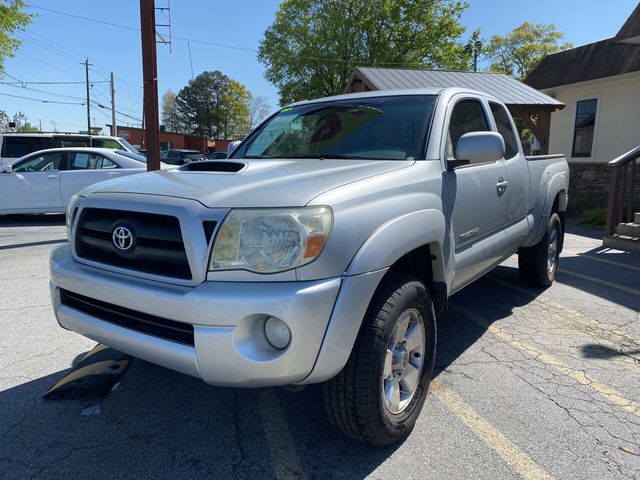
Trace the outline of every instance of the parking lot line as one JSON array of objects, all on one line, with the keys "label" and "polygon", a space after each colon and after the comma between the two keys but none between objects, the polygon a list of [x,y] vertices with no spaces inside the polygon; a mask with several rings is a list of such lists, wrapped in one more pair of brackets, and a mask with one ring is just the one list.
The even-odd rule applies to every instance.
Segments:
[{"label": "parking lot line", "polygon": [[589,254],[565,248],[564,250],[568,250],[569,252],[578,256],[581,258],[587,259],[600,262],[619,267],[633,270],[640,271],[640,267],[632,265],[624,264],[611,260],[603,258],[600,256],[589,255]]},{"label": "parking lot line", "polygon": [[290,479],[303,480],[306,478],[297,454],[295,444],[289,430],[277,395],[273,389],[266,389],[259,394],[259,405],[263,422],[263,426],[271,458],[271,465],[278,480]]},{"label": "parking lot line", "polygon": [[[599,321],[593,317],[587,316],[580,312],[567,307],[564,305],[554,301],[545,299],[544,301],[537,299],[532,291],[505,281],[490,274],[487,278],[505,287],[522,294],[530,298],[528,306],[539,305],[561,311],[562,315],[546,317],[551,321],[564,327],[579,331],[589,335],[593,338],[604,343],[610,343],[615,348],[620,348],[621,346],[634,347],[640,347],[640,339],[632,337],[615,325]],[[612,336],[616,342],[611,342]]]},{"label": "parking lot line", "polygon": [[508,438],[496,429],[486,420],[481,416],[458,395],[447,387],[439,379],[431,382],[431,390],[442,404],[451,412],[468,428],[494,451],[514,470],[525,480],[542,480],[554,478],[548,473]]},{"label": "parking lot line", "polygon": [[629,287],[590,276],[581,274],[564,269],[560,268],[558,270],[559,272],[585,280],[603,285],[608,287],[613,288],[629,293],[636,295],[640,295],[640,290]]},{"label": "parking lot line", "polygon": [[640,417],[640,403],[626,398],[619,392],[611,387],[596,380],[589,378],[584,372],[571,368],[559,359],[554,356],[518,339],[511,334],[480,316],[458,305],[451,305],[452,309],[470,319],[491,333],[505,342],[521,351],[530,355],[537,360],[553,368],[576,381],[582,385],[587,386],[612,403],[635,415]]}]

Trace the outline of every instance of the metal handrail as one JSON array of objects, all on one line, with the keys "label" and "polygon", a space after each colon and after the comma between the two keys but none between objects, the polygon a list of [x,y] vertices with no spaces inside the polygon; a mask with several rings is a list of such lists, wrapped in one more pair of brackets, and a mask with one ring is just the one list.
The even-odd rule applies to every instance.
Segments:
[{"label": "metal handrail", "polygon": [[[613,235],[617,224],[623,222],[623,220],[630,221],[633,215],[633,211],[635,196],[635,184],[636,162],[640,157],[640,146],[639,146],[609,162],[608,165],[611,169],[609,196],[608,200],[605,233],[607,235]],[[626,185],[629,178],[629,186]]]}]

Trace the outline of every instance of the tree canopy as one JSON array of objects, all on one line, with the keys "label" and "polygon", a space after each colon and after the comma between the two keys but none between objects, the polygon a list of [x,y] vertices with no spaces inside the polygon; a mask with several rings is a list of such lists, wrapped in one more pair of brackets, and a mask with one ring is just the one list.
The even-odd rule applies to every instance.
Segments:
[{"label": "tree canopy", "polygon": [[278,88],[281,104],[304,99],[341,93],[346,84],[354,66],[386,66],[399,68],[464,69],[468,67],[469,58],[460,39],[465,30],[458,20],[468,4],[458,1],[446,0],[317,0],[284,0],[277,11],[275,21],[265,32],[259,48],[258,58],[266,67],[265,77]]},{"label": "tree canopy", "polygon": [[507,74],[522,80],[534,69],[544,56],[572,47],[570,42],[562,42],[564,35],[552,24],[533,24],[525,22],[504,36],[494,35],[485,49],[485,56],[491,61],[490,70]]},{"label": "tree canopy", "polygon": [[252,96],[244,85],[218,71],[205,71],[192,80],[176,94],[169,89],[162,97],[162,119],[166,129],[179,133],[191,134],[213,138],[225,138],[232,139],[245,137],[251,127],[249,106]]},{"label": "tree canopy", "polygon": [[12,35],[31,22],[31,15],[24,12],[26,8],[26,4],[24,0],[0,0],[0,72],[3,71],[4,60],[8,57],[14,56],[15,52],[20,45],[20,41]]}]

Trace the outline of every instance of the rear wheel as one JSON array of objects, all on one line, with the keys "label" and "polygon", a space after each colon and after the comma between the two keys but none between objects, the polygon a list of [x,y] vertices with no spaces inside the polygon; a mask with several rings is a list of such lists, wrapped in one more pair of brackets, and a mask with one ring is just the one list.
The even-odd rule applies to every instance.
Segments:
[{"label": "rear wheel", "polygon": [[434,308],[427,289],[423,283],[409,276],[392,273],[388,275],[378,289],[365,317],[362,329],[345,368],[334,378],[323,385],[323,397],[326,410],[333,425],[348,436],[368,444],[383,446],[392,444],[404,438],[411,432],[425,400],[434,367],[436,328]]},{"label": "rear wheel", "polygon": [[521,278],[526,284],[534,286],[547,287],[553,283],[558,266],[560,251],[560,245],[562,230],[560,219],[557,213],[553,213],[549,219],[545,233],[540,242],[534,246],[520,249],[518,256],[519,269]]}]

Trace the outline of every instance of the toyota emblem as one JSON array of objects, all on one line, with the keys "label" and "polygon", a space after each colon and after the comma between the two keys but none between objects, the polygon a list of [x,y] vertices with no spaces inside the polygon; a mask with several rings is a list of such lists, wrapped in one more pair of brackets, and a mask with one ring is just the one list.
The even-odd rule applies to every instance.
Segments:
[{"label": "toyota emblem", "polygon": [[117,226],[112,233],[112,242],[118,251],[123,253],[127,253],[133,249],[135,241],[135,238],[130,228],[123,226]]}]

